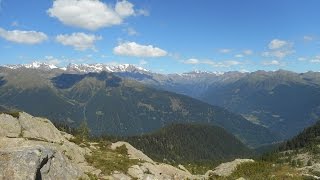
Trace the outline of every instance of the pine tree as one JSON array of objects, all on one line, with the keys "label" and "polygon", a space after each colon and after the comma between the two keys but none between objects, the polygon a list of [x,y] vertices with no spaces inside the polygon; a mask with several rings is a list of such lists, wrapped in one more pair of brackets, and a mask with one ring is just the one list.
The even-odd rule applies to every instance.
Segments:
[{"label": "pine tree", "polygon": [[90,129],[88,127],[87,121],[85,120],[83,120],[77,130],[77,136],[83,141],[87,140],[89,137]]}]

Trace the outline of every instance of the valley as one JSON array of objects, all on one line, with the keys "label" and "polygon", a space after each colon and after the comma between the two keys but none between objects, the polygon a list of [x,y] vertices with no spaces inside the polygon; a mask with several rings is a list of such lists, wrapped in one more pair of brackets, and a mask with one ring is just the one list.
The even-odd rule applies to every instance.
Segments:
[{"label": "valley", "polygon": [[173,0],[167,1],[149,0],[0,0],[0,180],[320,180],[320,10],[320,0],[301,1],[283,0],[240,1],[236,0]]}]

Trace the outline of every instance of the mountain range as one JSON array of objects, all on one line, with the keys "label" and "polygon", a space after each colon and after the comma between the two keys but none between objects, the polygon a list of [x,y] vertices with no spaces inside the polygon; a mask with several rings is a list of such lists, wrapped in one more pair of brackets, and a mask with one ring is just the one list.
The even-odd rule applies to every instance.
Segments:
[{"label": "mountain range", "polygon": [[277,137],[272,134],[267,128],[252,123],[241,116],[230,112],[223,108],[211,105],[184,95],[180,95],[175,93],[154,88],[146,85],[131,78],[125,78],[115,73],[109,73],[104,71],[99,73],[72,73],[57,69],[28,68],[26,67],[15,68],[2,67],[0,70],[0,76],[3,82],[0,88],[0,103],[4,108],[25,111],[33,115],[46,117],[55,122],[62,123],[66,123],[71,126],[76,127],[83,121],[87,121],[93,135],[115,135],[119,136],[140,135],[145,133],[152,132],[171,123],[192,123],[205,124],[223,127],[229,133],[234,135],[247,145],[253,147],[278,141]]},{"label": "mountain range", "polygon": [[[100,134],[107,132],[118,135],[126,134],[131,135],[150,132],[168,123],[183,121],[187,122],[212,123],[218,125],[242,140],[246,145],[255,146],[288,139],[294,136],[305,128],[313,124],[319,119],[320,111],[320,73],[316,72],[297,73],[283,70],[274,71],[238,72],[201,72],[197,71],[179,74],[164,74],[154,73],[143,68],[128,64],[120,65],[90,64],[71,64],[63,68],[44,63],[35,62],[31,64],[21,65],[7,65],[0,68],[1,105],[21,109],[36,115],[49,116],[52,120],[64,121],[72,124],[76,121],[90,119],[89,124],[94,128],[93,133]],[[109,127],[103,127],[105,122],[111,123],[103,118],[108,115],[112,122]],[[51,102],[45,107],[41,102],[46,99]],[[219,113],[210,114],[212,108]],[[254,140],[248,138],[262,134]],[[35,102],[31,107],[27,101]],[[242,127],[253,127],[244,131]],[[128,125],[134,122],[142,125]],[[51,113],[47,109],[56,110]],[[170,113],[170,118],[165,115]],[[208,120],[211,116],[214,120]],[[150,123],[150,119],[156,120]]]}]

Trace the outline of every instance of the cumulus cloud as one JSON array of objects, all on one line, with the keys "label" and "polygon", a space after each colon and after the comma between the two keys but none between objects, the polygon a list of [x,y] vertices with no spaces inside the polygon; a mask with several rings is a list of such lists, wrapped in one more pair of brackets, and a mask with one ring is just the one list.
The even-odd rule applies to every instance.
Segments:
[{"label": "cumulus cloud", "polygon": [[306,61],[308,59],[304,57],[300,57],[299,56],[298,61]]},{"label": "cumulus cloud", "polygon": [[274,49],[279,49],[284,47],[288,45],[289,43],[287,41],[276,39],[275,39],[271,41],[268,46],[270,50],[271,48],[271,50]]},{"label": "cumulus cloud", "polygon": [[244,49],[243,54],[248,55],[252,55],[253,53],[253,51],[249,49],[246,50],[245,51]]},{"label": "cumulus cloud", "polygon": [[51,8],[46,11],[50,17],[55,17],[64,24],[71,26],[78,27],[90,30],[96,30],[103,27],[108,27],[121,24],[125,18],[130,16],[135,15],[135,10],[133,9],[134,5],[126,0],[116,2],[115,8],[102,2],[99,0],[54,0]]},{"label": "cumulus cloud", "polygon": [[8,31],[4,29],[0,28],[0,36],[8,41],[15,42],[15,43],[28,44],[32,45],[33,44],[38,44],[48,39],[47,35],[42,32],[32,31],[26,31],[16,30]]},{"label": "cumulus cloud", "polygon": [[144,9],[138,9],[136,13],[136,15],[149,16],[150,14],[150,12],[148,10]]},{"label": "cumulus cloud", "polygon": [[226,54],[231,52],[233,50],[229,49],[223,48],[225,49],[219,49],[218,51],[221,53]]},{"label": "cumulus cloud", "polygon": [[143,66],[144,65],[148,64],[148,62],[147,61],[142,59],[142,60],[139,61],[139,65]]},{"label": "cumulus cloud", "polygon": [[288,42],[288,41],[276,39],[273,39],[268,45],[269,50],[265,52],[262,53],[262,56],[269,57],[271,57],[281,59],[287,57],[287,56],[292,54],[296,51],[293,50],[293,43]]},{"label": "cumulus cloud", "polygon": [[135,14],[134,7],[133,9],[134,5],[133,4],[125,0],[117,2],[115,8],[115,12],[121,16],[122,17],[126,17],[131,16]]},{"label": "cumulus cloud", "polygon": [[45,62],[49,64],[55,65],[59,65],[61,62],[62,61],[52,56],[45,56]]},{"label": "cumulus cloud", "polygon": [[306,35],[303,37],[303,40],[309,42],[307,41],[312,41],[316,39],[312,36]]},{"label": "cumulus cloud", "polygon": [[312,63],[320,63],[320,55],[316,56],[309,61]]},{"label": "cumulus cloud", "polygon": [[129,35],[132,36],[138,35],[138,32],[133,28],[129,27],[129,28],[123,30]]},{"label": "cumulus cloud", "polygon": [[233,57],[239,58],[243,58],[245,56],[242,54],[237,54]]},{"label": "cumulus cloud", "polygon": [[184,63],[187,64],[198,64],[201,62],[197,59],[191,58],[192,59],[185,60]]},{"label": "cumulus cloud", "polygon": [[20,25],[18,21],[14,21],[10,24],[12,25],[10,26],[17,27]]},{"label": "cumulus cloud", "polygon": [[266,66],[274,65],[278,65],[282,64],[278,61],[276,60],[273,60],[269,61],[265,61],[261,63]]},{"label": "cumulus cloud", "polygon": [[157,47],[155,47],[151,45],[141,45],[134,42],[124,42],[126,43],[121,43],[116,47],[113,50],[114,54],[119,55],[127,56],[144,57],[159,57],[166,56],[168,53],[164,50]]},{"label": "cumulus cloud", "polygon": [[183,63],[188,64],[194,64],[192,65],[198,64],[211,65],[209,66],[218,67],[225,68],[238,65],[242,64],[241,62],[232,60],[222,61],[219,62],[211,60],[201,60],[193,58],[192,58],[190,59],[189,59],[182,61]]},{"label": "cumulus cloud", "polygon": [[65,34],[57,35],[56,37],[56,41],[66,46],[71,46],[76,50],[84,51],[85,50],[90,49],[95,50],[95,42],[102,39],[102,37],[93,35],[92,34],[78,33],[74,33],[70,34]]}]

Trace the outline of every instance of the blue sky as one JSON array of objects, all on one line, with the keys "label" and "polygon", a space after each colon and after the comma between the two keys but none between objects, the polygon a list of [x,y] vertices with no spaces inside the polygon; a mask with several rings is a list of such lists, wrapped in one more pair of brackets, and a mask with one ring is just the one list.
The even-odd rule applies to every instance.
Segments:
[{"label": "blue sky", "polygon": [[0,64],[8,64],[29,63],[33,61],[40,61],[53,63],[63,67],[69,63],[100,63],[117,64],[126,63],[138,65],[156,72],[170,73],[196,70],[209,71],[245,71],[285,69],[300,72],[320,70],[320,10],[320,1],[316,0],[259,0],[196,0],[97,0],[30,0],[26,1],[16,0],[0,0]]}]

